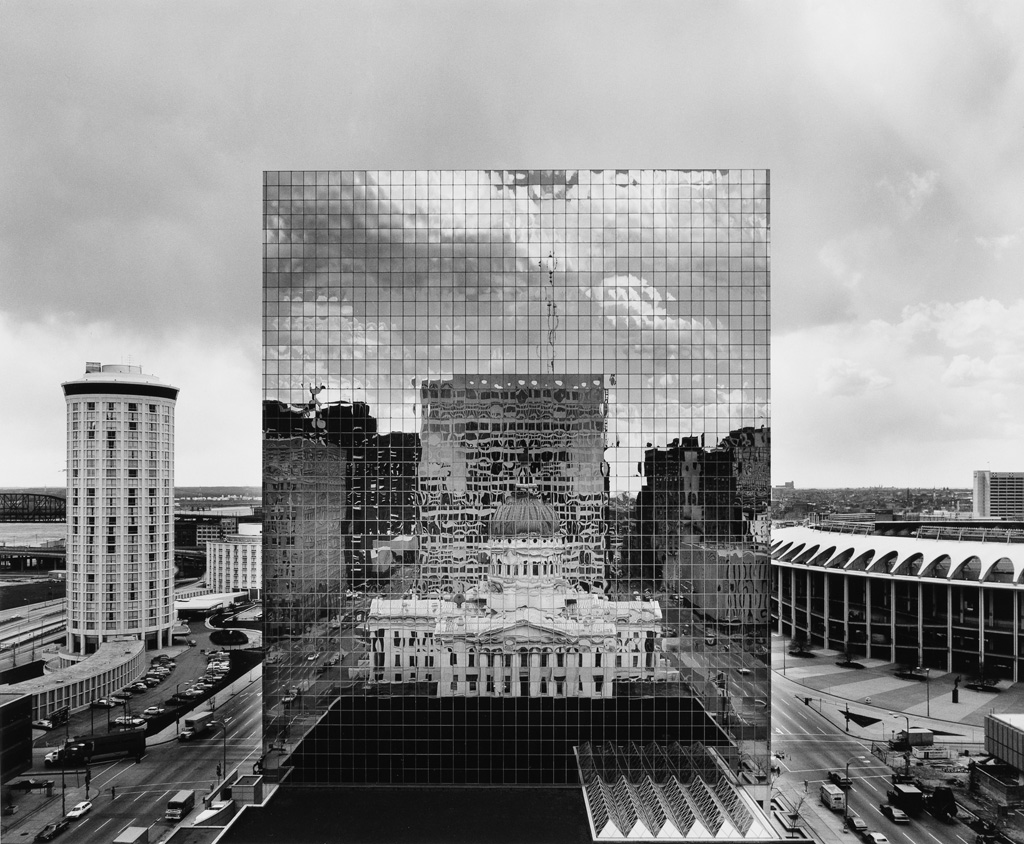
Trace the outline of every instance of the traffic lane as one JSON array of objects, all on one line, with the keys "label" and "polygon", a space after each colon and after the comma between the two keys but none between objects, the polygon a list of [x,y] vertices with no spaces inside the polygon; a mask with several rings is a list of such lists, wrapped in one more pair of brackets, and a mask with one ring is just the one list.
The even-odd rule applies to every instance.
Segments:
[{"label": "traffic lane", "polygon": [[[65,802],[68,807],[88,798],[94,803],[93,813],[75,824],[82,826],[81,838],[77,832],[74,840],[95,840],[109,842],[111,836],[135,819],[145,820],[145,826],[162,818],[168,791],[172,792],[185,788],[208,788],[216,779],[216,764],[222,763],[223,742],[217,740],[197,752],[181,753],[187,745],[176,742],[150,747],[141,763],[123,759],[92,766],[89,794],[87,798],[82,771],[66,771],[64,778],[67,788]],[[236,735],[227,742],[228,767],[238,764],[243,771],[248,772],[252,761],[259,757],[262,709],[258,681],[218,710],[222,717],[235,719]],[[48,771],[46,775],[57,783],[57,797],[40,813],[18,828],[33,834],[48,822],[60,817],[61,802],[59,798],[61,784],[60,771]],[[88,832],[100,828],[99,838],[89,838]],[[116,800],[112,795],[111,788],[116,789]]]},{"label": "traffic lane", "polygon": [[[891,785],[891,769],[870,755],[870,744],[843,733],[832,724],[814,713],[814,720],[818,721],[817,734],[791,735],[787,736],[773,735],[772,750],[782,750],[786,757],[779,761],[784,777],[791,780],[799,793],[802,780],[807,780],[808,794],[816,800],[820,784],[827,779],[829,770],[845,771],[846,761],[850,762],[850,775],[855,785],[847,793],[850,810],[860,815],[871,828],[882,832],[894,842],[913,844],[934,839],[941,844],[950,841],[950,827],[923,812],[908,825],[898,825],[883,816],[878,805],[887,801],[886,792]],[[774,708],[772,717],[804,714],[804,721],[810,720],[810,709],[801,702],[786,700]],[[837,822],[841,828],[842,816],[838,813]]]},{"label": "traffic lane", "polygon": [[[197,802],[208,793],[217,781],[216,768],[223,761],[224,743],[218,733],[207,740],[184,743],[173,742],[152,749],[140,764],[124,762],[112,763],[94,774],[92,794],[95,807],[91,816],[96,823],[84,827],[74,840],[90,844],[107,844],[116,833],[134,822],[144,826],[157,823],[153,833],[158,835],[168,832],[173,825],[163,819],[167,800],[178,790],[189,789],[197,791]],[[246,774],[261,752],[259,736],[247,728],[247,733],[229,737],[226,743],[228,770],[237,766]],[[230,718],[229,729],[235,719],[249,727],[259,722],[262,712],[258,696],[253,695],[231,707],[232,715],[221,713]],[[116,797],[111,796],[112,786],[116,791]]]}]

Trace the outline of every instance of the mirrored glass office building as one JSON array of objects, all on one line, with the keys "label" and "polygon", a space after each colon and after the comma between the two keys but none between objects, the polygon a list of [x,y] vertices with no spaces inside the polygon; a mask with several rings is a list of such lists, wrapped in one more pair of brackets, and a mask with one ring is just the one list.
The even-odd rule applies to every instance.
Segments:
[{"label": "mirrored glass office building", "polygon": [[266,643],[264,769],[304,784],[519,784],[576,782],[615,746],[676,766],[700,758],[740,784],[764,782],[769,766],[767,505],[769,500],[769,179],[764,170],[268,171],[264,187],[264,560]]}]

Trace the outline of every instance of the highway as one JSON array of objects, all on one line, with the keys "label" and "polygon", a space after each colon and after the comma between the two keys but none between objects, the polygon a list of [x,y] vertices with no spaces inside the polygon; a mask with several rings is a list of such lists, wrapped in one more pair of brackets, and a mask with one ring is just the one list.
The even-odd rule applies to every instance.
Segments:
[{"label": "highway", "polygon": [[872,755],[870,742],[852,737],[820,715],[815,708],[804,704],[802,696],[807,690],[776,672],[772,676],[772,751],[784,753],[784,758],[776,760],[782,769],[773,784],[800,812],[814,835],[824,842],[856,840],[842,830],[843,812],[829,810],[820,801],[818,788],[832,770],[844,772],[848,761],[853,787],[847,791],[849,811],[858,814],[871,829],[882,832],[895,844],[973,844],[976,835],[964,825],[946,825],[924,811],[908,824],[897,825],[881,814],[879,804],[887,802],[886,791],[891,785],[891,770]]},{"label": "highway", "polygon": [[65,601],[61,599],[32,604],[24,607],[11,608],[0,612],[0,653],[0,670],[12,667],[17,661],[26,662],[34,658],[33,645],[39,646],[54,641],[64,641],[66,626],[66,614]]},{"label": "highway", "polygon": [[[238,766],[243,773],[252,773],[252,765],[261,754],[262,710],[260,684],[258,680],[217,709],[217,717],[227,722],[226,738],[218,726],[206,736],[187,743],[173,741],[148,749],[143,761],[121,760],[94,766],[88,799],[82,777],[73,772],[66,774],[65,802],[68,809],[81,800],[90,799],[94,805],[92,812],[75,822],[59,840],[68,844],[108,844],[125,826],[157,824],[151,831],[151,844],[169,835],[174,825],[162,819],[167,801],[177,790],[192,789],[196,791],[196,809],[191,819],[203,808],[201,800],[218,781],[216,772],[226,756],[229,771]],[[59,816],[61,811],[61,775],[59,770],[47,769],[44,778],[56,780],[55,799],[30,816],[21,818],[12,834],[18,837],[22,832],[33,836],[48,822]],[[43,748],[36,748],[33,770],[43,771]]]}]

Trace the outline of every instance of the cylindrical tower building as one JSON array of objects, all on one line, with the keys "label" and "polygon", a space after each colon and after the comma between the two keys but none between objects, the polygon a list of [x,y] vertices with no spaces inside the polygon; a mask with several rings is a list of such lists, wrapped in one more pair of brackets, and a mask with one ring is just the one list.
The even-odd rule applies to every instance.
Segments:
[{"label": "cylindrical tower building", "polygon": [[68,650],[80,654],[92,653],[103,641],[129,636],[144,641],[149,649],[169,646],[173,621],[174,529],[174,409],[178,391],[132,365],[104,365],[89,362],[83,377],[62,384],[67,404],[67,488]]}]

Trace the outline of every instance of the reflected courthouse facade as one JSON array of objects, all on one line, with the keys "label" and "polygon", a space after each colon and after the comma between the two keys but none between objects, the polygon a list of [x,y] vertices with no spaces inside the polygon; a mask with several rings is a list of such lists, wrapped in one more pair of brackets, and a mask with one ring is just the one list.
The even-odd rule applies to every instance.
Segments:
[{"label": "reflected courthouse facade", "polygon": [[[266,644],[264,769],[299,783],[464,784],[586,783],[598,748],[642,745],[677,772],[691,759],[709,759],[732,806],[746,785],[762,801],[768,762],[768,673],[761,656],[769,632],[765,514],[768,501],[768,180],[766,171],[358,171],[270,172],[265,175],[264,545]],[[681,828],[716,829],[696,803],[671,822]]]}]

